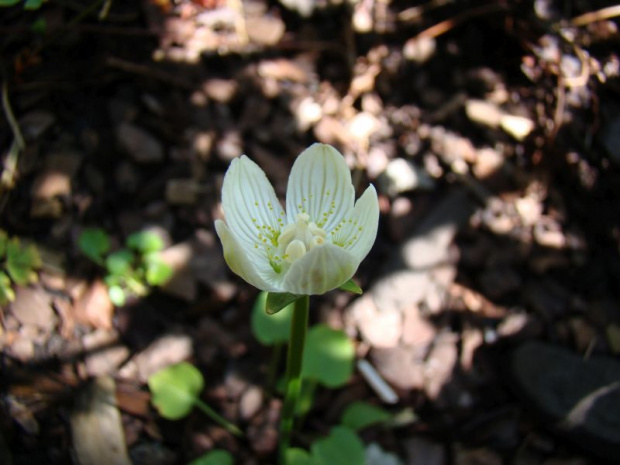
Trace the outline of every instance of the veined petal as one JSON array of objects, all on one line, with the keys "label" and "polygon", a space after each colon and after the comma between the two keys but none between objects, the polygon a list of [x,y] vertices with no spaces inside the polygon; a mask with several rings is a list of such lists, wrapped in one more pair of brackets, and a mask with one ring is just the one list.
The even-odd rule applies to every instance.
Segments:
[{"label": "veined petal", "polygon": [[349,169],[342,155],[334,148],[328,145],[316,143],[312,145],[300,154],[293,165],[288,182],[286,200],[286,207],[289,224],[295,222],[298,213],[307,213],[310,217],[310,221],[314,222],[320,227],[326,230],[333,228],[353,209],[354,195],[354,190]]},{"label": "veined petal", "polygon": [[[233,160],[225,175],[222,190],[222,204],[228,226],[235,234],[236,238],[242,242],[244,247],[253,248],[264,243],[268,245],[274,241],[274,234],[279,231],[284,224],[285,215],[272,186],[261,168],[246,156],[242,155],[241,157]],[[260,249],[265,255],[265,249],[261,247]]]},{"label": "veined petal", "polygon": [[311,250],[293,264],[287,272],[281,285],[284,292],[301,295],[311,295],[322,294],[338,287],[352,277],[360,263],[354,255],[348,251],[332,244],[326,243]]},{"label": "veined petal", "polygon": [[332,240],[334,243],[341,244],[343,248],[353,254],[360,263],[364,259],[372,247],[376,238],[379,220],[379,208],[377,194],[374,186],[370,185],[356,203],[352,214],[350,218],[346,219]]},{"label": "veined petal", "polygon": [[216,220],[215,225],[216,231],[222,243],[225,261],[233,272],[255,287],[270,292],[283,292],[278,285],[272,283],[276,277],[274,272],[262,256],[242,246],[225,222],[221,220]]}]

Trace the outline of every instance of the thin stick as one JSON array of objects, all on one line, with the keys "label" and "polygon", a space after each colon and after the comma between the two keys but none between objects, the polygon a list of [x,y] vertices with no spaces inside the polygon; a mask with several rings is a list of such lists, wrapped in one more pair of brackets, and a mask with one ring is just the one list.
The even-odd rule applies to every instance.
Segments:
[{"label": "thin stick", "polygon": [[287,383],[286,394],[282,412],[280,428],[280,463],[284,465],[286,452],[289,447],[293,428],[295,412],[297,403],[300,393],[302,381],[301,373],[309,310],[309,296],[301,296],[294,304],[287,358]]},{"label": "thin stick", "polygon": [[593,12],[589,12],[576,17],[571,20],[572,24],[576,26],[583,26],[599,20],[609,19],[613,17],[620,16],[620,5],[615,5],[598,10]]}]

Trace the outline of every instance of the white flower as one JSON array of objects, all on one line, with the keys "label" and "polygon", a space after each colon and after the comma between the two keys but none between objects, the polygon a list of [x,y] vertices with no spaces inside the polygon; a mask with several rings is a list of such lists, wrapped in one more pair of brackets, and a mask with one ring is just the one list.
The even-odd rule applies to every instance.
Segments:
[{"label": "white flower", "polygon": [[354,205],[354,191],[349,170],[342,155],[332,146],[315,143],[298,156],[289,175],[286,198],[286,213],[282,208],[269,181],[263,171],[245,155],[233,160],[224,178],[222,193],[222,203],[226,221],[217,220],[214,225],[223,245],[225,259],[232,271],[257,288],[270,292],[310,295],[321,294],[341,286],[351,278],[375,241],[379,217],[378,199],[374,188],[371,184]]}]

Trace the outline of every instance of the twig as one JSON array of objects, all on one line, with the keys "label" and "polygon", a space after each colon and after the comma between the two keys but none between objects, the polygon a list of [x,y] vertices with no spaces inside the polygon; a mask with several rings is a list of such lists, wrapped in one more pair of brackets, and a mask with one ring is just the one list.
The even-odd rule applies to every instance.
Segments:
[{"label": "twig", "polygon": [[589,12],[576,17],[571,20],[571,23],[576,26],[583,26],[600,20],[609,19],[613,17],[620,16],[620,5],[615,5],[598,10],[593,12]]},{"label": "twig", "polygon": [[[8,85],[6,79],[2,85],[2,105],[4,113],[13,134],[13,141],[9,150],[0,179],[0,195],[14,186],[19,154],[25,147],[25,142],[18,124],[13,114],[8,95]],[[0,207],[1,210],[4,205],[5,198],[2,196]]]},{"label": "twig", "polygon": [[479,7],[470,9],[452,18],[443,21],[419,33],[415,38],[420,38],[424,37],[435,38],[447,32],[462,23],[473,18],[505,10],[508,8],[502,4],[487,4]]},{"label": "twig", "polygon": [[108,57],[106,60],[106,65],[110,67],[115,68],[134,74],[144,76],[174,85],[186,89],[193,89],[194,87],[190,82],[173,76],[160,70],[151,68],[151,67],[130,62],[114,57]]}]

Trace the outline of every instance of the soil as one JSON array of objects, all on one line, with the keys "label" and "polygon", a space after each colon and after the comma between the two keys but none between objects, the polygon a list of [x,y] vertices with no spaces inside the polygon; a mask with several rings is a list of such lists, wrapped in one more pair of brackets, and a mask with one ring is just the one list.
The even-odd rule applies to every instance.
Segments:
[{"label": "soil", "polygon": [[[620,71],[618,9],[603,1],[504,0],[499,2],[305,1],[148,0],[129,2],[49,0],[38,8],[0,7],[0,32],[3,97],[0,144],[4,168],[0,182],[1,229],[39,248],[43,262],[34,284],[16,287],[16,299],[1,311],[0,463],[45,464],[89,463],[184,464],[215,448],[229,450],[238,464],[274,464],[281,399],[267,382],[272,349],[261,345],[252,334],[249,317],[258,292],[227,269],[213,223],[223,216],[219,197],[225,171],[233,159],[245,153],[262,167],[283,200],[290,167],[298,154],[315,141],[332,144],[346,157],[359,196],[370,181],[379,193],[381,219],[377,241],[355,276],[365,296],[336,291],[312,299],[311,325],[321,322],[345,331],[355,344],[357,357],[366,359],[397,394],[397,403],[384,403],[357,370],[342,389],[318,388],[314,403],[293,443],[304,448],[336,426],[345,407],[357,399],[381,406],[404,421],[364,430],[361,439],[397,456],[402,464],[581,464],[620,463],[619,418],[596,409],[567,428],[563,418],[586,394],[570,390],[573,381],[602,369],[616,374],[620,344],[620,138]],[[117,250],[132,232],[148,229],[161,236],[165,246],[162,257],[176,272],[171,282],[117,308],[109,300],[102,269],[81,253],[77,238],[89,226],[105,229]],[[190,361],[205,375],[204,401],[247,433],[238,439],[197,410],[181,421],[164,420],[151,405],[147,378],[158,369],[183,361]],[[97,388],[111,394],[111,433],[92,433],[121,440],[120,458],[86,460],[76,414],[91,407]],[[536,342],[541,366],[557,366],[543,357],[558,357],[558,377],[538,383],[533,371],[511,364],[515,350]],[[605,412],[620,411],[617,384],[602,376],[586,392],[606,389]],[[573,399],[571,404],[551,408],[549,398]],[[579,360],[599,360],[585,370]]]}]

